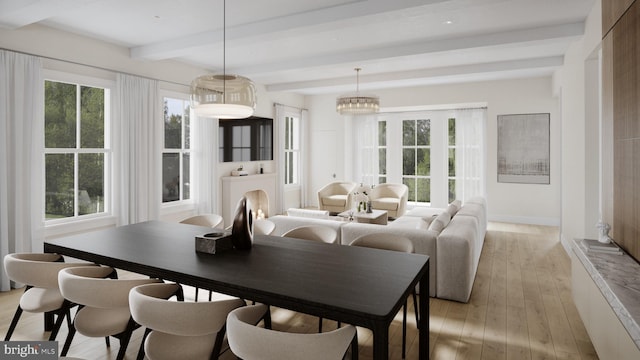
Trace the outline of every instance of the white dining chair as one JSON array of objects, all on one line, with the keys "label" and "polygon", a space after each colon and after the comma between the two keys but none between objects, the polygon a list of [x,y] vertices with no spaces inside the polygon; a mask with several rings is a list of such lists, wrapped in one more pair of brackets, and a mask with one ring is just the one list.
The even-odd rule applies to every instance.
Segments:
[{"label": "white dining chair", "polygon": [[307,225],[292,229],[282,235],[282,237],[287,237],[308,240],[317,241],[326,243],[331,244],[336,244],[338,237],[338,232],[334,229],[326,226],[318,225]]},{"label": "white dining chair", "polygon": [[357,359],[358,345],[356,327],[348,325],[329,332],[313,334],[290,333],[267,329],[255,325],[261,318],[267,310],[266,306],[262,304],[238,308],[230,312],[227,318],[227,333],[229,345],[233,353],[244,360],[286,360],[291,359],[320,360],[342,360],[351,346],[352,358]]},{"label": "white dining chair", "polygon": [[[217,214],[209,213],[211,214],[203,214],[190,217],[182,220],[181,223],[186,224],[211,227],[215,229],[224,229],[224,220],[222,216]],[[195,287],[195,299],[197,302],[199,295],[199,288]],[[211,301],[213,292],[209,291],[209,301]]]},{"label": "white dining chair", "polygon": [[143,341],[144,353],[151,360],[194,359],[192,360],[217,359],[222,352],[225,333],[226,318],[230,311],[245,305],[244,300],[235,298],[206,302],[189,302],[169,300],[172,296],[182,291],[180,285],[167,283],[141,285],[130,290],[129,299],[132,317],[138,323],[151,331],[146,333]]},{"label": "white dining chair", "polygon": [[76,314],[60,355],[66,356],[76,332],[88,337],[104,337],[108,346],[110,345],[109,336],[113,336],[120,340],[120,347],[116,359],[120,360],[124,358],[132,333],[139,325],[132,319],[129,308],[129,292],[132,288],[144,284],[162,282],[157,279],[118,279],[114,268],[109,267],[94,266],[90,267],[78,267],[62,269],[58,274],[61,294],[68,300],[81,306]]},{"label": "white dining chair", "polygon": [[254,235],[270,235],[275,229],[275,223],[269,220],[265,219],[257,219],[253,222],[254,230]]},{"label": "white dining chair", "polygon": [[[411,240],[403,236],[385,233],[370,233],[359,237],[352,241],[350,245],[353,246],[365,247],[378,249],[409,253],[414,253],[414,248]],[[405,299],[405,304],[403,308],[403,334],[402,357],[404,360],[406,353],[406,348],[407,306],[407,302]],[[414,287],[412,294],[416,319],[416,324],[418,324],[419,312],[416,291]]]},{"label": "white dining chair", "polygon": [[23,311],[34,313],[43,313],[53,316],[58,316],[53,325],[49,340],[54,341],[66,316],[67,322],[71,322],[70,309],[75,305],[65,299],[60,292],[58,284],[58,272],[64,268],[89,265],[85,263],[66,263],[61,255],[49,253],[15,253],[4,256],[4,265],[6,273],[9,279],[26,286],[18,305],[4,340],[9,342]]},{"label": "white dining chair", "polygon": [[218,229],[224,229],[224,221],[223,217],[217,214],[201,214],[184,219],[179,222],[186,224],[205,226]]}]

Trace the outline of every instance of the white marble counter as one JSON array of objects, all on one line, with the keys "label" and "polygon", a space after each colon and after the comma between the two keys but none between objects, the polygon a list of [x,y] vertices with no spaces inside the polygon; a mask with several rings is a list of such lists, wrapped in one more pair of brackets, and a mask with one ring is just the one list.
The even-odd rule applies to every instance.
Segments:
[{"label": "white marble counter", "polygon": [[620,255],[592,252],[586,251],[581,243],[582,239],[575,239],[573,245],[574,252],[592,278],[627,331],[636,345],[640,350],[640,265],[632,258],[628,254]]}]

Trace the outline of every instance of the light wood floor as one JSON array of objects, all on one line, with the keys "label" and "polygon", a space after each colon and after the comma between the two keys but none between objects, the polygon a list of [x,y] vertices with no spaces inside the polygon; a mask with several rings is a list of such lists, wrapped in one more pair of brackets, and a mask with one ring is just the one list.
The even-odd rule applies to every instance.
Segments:
[{"label": "light wood floor", "polygon": [[[490,223],[471,298],[467,304],[430,298],[430,359],[598,359],[577,312],[571,297],[570,260],[558,240],[558,228],[552,227]],[[111,349],[106,348],[103,339],[87,338],[77,334],[68,355],[92,359],[115,359],[118,349],[118,341],[113,339]],[[317,318],[281,309],[273,309],[272,314],[275,329],[296,332],[309,333],[317,331]],[[42,330],[42,315],[24,313],[12,340],[40,340],[49,338]],[[22,291],[17,290],[0,294],[0,336],[4,336]],[[401,331],[402,317],[400,312],[390,329],[390,359],[401,359]],[[417,359],[417,333],[412,303],[409,304],[407,359]],[[358,327],[360,359],[372,359],[372,339],[370,331]],[[143,331],[137,330],[128,349],[126,359],[135,359]],[[61,346],[68,331],[64,325],[58,337]],[[325,320],[323,329],[334,329],[335,322]],[[223,354],[222,359],[236,359],[230,352]],[[187,297],[194,296],[187,291]]]}]

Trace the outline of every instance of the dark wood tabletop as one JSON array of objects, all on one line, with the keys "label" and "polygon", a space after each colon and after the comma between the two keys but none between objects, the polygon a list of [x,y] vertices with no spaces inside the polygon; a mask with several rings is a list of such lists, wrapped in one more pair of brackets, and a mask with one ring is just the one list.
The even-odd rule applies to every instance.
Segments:
[{"label": "dark wood tabletop", "polygon": [[[248,251],[229,250],[215,255],[195,252],[195,236],[211,232],[210,228],[191,225],[156,221],[149,221],[75,236],[45,241],[45,250],[146,275],[215,291],[288,309],[368,328],[374,332],[374,359],[388,359],[388,329],[389,325],[417,283],[423,289],[428,289],[428,256],[364,248],[325,244],[302,240],[270,236],[256,236],[252,249]],[[420,317],[420,349],[420,359],[428,359],[428,315]],[[420,314],[428,314],[428,296],[420,296]]]}]

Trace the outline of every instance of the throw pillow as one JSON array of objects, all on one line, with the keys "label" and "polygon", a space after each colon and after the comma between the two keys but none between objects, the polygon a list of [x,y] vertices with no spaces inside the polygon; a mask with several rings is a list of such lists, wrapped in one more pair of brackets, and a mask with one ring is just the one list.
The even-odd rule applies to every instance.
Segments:
[{"label": "throw pillow", "polygon": [[429,227],[429,230],[440,232],[447,226],[450,221],[451,217],[449,213],[447,212],[443,212],[434,219],[431,223]]},{"label": "throw pillow", "polygon": [[447,212],[449,213],[451,217],[455,216],[458,211],[460,210],[461,206],[461,201],[459,200],[455,200],[449,204],[447,208]]}]

